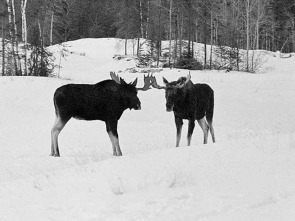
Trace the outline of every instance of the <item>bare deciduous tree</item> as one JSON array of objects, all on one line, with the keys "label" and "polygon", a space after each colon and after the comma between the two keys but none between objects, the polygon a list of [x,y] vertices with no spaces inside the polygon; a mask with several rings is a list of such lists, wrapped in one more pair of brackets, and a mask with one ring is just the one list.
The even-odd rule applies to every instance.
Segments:
[{"label": "bare deciduous tree", "polygon": [[24,69],[24,75],[28,75],[27,70],[27,39],[27,29],[26,12],[27,0],[21,0],[21,10],[22,26],[22,40],[24,43],[24,58],[25,62]]}]

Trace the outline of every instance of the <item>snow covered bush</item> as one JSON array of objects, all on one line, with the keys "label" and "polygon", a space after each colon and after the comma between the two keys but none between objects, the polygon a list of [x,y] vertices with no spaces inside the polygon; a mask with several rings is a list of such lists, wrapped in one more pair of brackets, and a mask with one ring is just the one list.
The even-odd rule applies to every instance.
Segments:
[{"label": "snow covered bush", "polygon": [[202,64],[196,59],[190,55],[189,56],[186,52],[184,55],[185,56],[180,57],[176,62],[175,64],[175,68],[183,69],[194,70],[202,70],[204,68]]},{"label": "snow covered bush", "polygon": [[225,46],[219,46],[214,48],[214,54],[215,60],[213,64],[214,68],[214,69],[220,69],[235,70],[239,70],[239,64],[241,61],[239,54],[239,50],[236,48],[232,48]]},{"label": "snow covered bush", "polygon": [[46,48],[36,45],[31,47],[32,52],[31,50],[30,58],[28,59],[28,63],[29,75],[36,76],[49,76],[49,75],[53,70],[54,65],[53,64],[53,60],[52,53],[47,50]]}]

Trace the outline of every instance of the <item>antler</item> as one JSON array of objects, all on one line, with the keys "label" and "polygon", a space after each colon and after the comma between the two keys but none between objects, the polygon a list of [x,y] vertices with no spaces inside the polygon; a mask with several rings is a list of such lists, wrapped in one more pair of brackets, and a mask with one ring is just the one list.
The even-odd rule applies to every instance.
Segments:
[{"label": "antler", "polygon": [[145,91],[151,89],[150,86],[153,84],[155,77],[152,77],[154,76],[148,74],[146,77],[144,74],[144,86],[141,88],[135,88],[138,90]]},{"label": "antler", "polygon": [[120,84],[121,83],[120,78],[119,76],[114,73],[116,72],[110,72],[110,73],[112,80],[113,80],[117,83]]},{"label": "antler", "polygon": [[152,80],[152,87],[156,88],[157,89],[166,89],[166,86],[159,86],[157,83],[155,76],[151,76]]},{"label": "antler", "polygon": [[190,80],[191,78],[190,71],[186,78],[185,82],[181,82],[176,85],[177,88],[181,88],[184,87]]},{"label": "antler", "polygon": [[[171,87],[181,88],[183,87],[190,81],[191,77],[190,73],[189,73],[186,78],[184,77],[182,77],[186,79],[185,80],[185,82],[182,81],[180,82],[175,85],[168,86]],[[168,87],[166,86],[162,86],[158,85],[155,77],[153,75],[152,77],[152,81],[153,79],[152,85],[154,88],[159,89],[165,89]],[[166,80],[164,77],[164,81]],[[180,77],[179,81],[181,79]]]},{"label": "antler", "polygon": [[[146,77],[144,74],[144,86],[141,88],[136,88],[137,91],[142,90],[140,91],[145,91],[151,89],[150,86],[152,85],[153,81],[155,78],[151,75],[148,74]],[[125,84],[125,81],[114,72],[110,72],[111,77],[116,83],[121,84],[123,81]],[[136,86],[137,82],[137,77],[133,83],[130,83],[131,85]]]}]

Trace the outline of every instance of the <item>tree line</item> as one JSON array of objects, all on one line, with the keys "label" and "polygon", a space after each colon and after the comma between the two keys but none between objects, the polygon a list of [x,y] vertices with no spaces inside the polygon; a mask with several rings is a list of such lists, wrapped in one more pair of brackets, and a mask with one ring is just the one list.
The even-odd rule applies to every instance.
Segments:
[{"label": "tree line", "polygon": [[[152,54],[158,59],[162,56],[167,56],[169,66],[176,61],[180,62],[194,57],[194,51],[193,42],[204,43],[204,57],[203,66],[212,68],[212,53],[208,53],[208,48],[214,51],[210,45],[219,46],[219,54],[226,54],[233,59],[237,69],[239,69],[239,49],[247,50],[246,63],[246,71],[250,70],[249,62],[252,60],[248,51],[261,49],[270,51],[295,52],[295,0],[82,0],[2,0],[0,6],[0,10],[2,41],[2,75],[6,66],[10,68],[15,75],[27,75],[33,72],[37,75],[42,75],[46,73],[50,55],[46,50],[46,46],[80,38],[95,38],[114,37],[128,39],[146,39],[150,42]],[[162,40],[169,41],[168,51],[166,55],[162,55]],[[33,51],[28,58],[27,50]],[[227,45],[232,51],[226,50]],[[5,45],[9,45],[8,50]],[[137,54],[140,54],[139,48]]]}]

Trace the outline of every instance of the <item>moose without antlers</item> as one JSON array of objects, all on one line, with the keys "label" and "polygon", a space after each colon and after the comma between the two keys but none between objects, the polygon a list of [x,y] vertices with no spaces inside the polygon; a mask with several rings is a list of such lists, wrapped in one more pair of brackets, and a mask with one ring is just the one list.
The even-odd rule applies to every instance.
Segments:
[{"label": "moose without antlers", "polygon": [[173,111],[174,113],[176,127],[177,131],[176,142],[176,147],[178,147],[180,142],[183,122],[183,119],[187,119],[189,122],[188,126],[187,143],[188,147],[190,145],[191,139],[195,125],[195,120],[197,120],[204,134],[204,144],[208,143],[207,142],[209,128],[212,138],[213,142],[215,142],[215,138],[213,126],[214,98],[214,92],[210,86],[206,84],[193,84],[191,80],[191,76],[190,74],[186,77],[181,77],[176,81],[168,82],[163,76],[163,81],[166,86],[160,86],[158,85],[155,77],[152,77],[152,87],[159,89],[165,89],[166,105],[166,110],[169,112]]},{"label": "moose without antlers", "polygon": [[85,120],[99,120],[104,121],[106,125],[106,129],[111,141],[113,149],[113,156],[121,156],[122,154],[119,143],[117,128],[118,121],[126,109],[130,109],[141,110],[141,104],[137,95],[137,91],[141,90],[144,91],[150,89],[151,82],[151,76],[144,76],[144,87],[140,88],[136,88],[137,78],[131,83],[127,83],[115,73],[111,72],[111,76],[112,80],[105,80],[93,85],[87,84],[69,84],[62,86],[55,91],[54,96],[54,103],[56,116],[56,120],[51,132],[51,156],[59,157],[60,156],[58,144],[58,137],[61,131],[69,120],[73,117],[74,118]]}]

